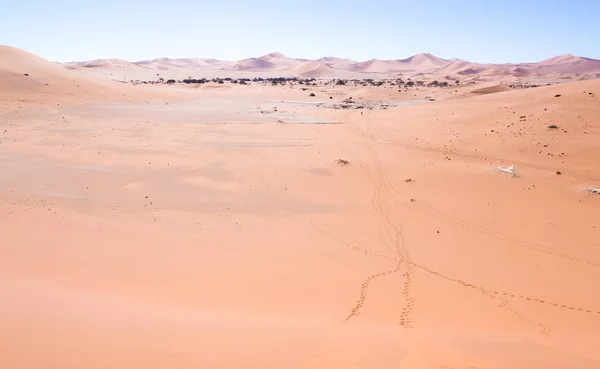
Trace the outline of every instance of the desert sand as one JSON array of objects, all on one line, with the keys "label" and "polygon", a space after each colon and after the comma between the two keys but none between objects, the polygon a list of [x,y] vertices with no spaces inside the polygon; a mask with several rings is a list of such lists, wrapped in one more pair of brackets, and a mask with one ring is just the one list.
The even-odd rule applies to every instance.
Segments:
[{"label": "desert sand", "polygon": [[[600,196],[585,190],[600,187],[600,81],[591,80],[513,91],[500,82],[445,89],[398,90],[336,86],[300,88],[206,84],[201,87],[123,84],[44,60],[20,50],[4,47],[0,49],[0,362],[2,368],[179,368],[422,368],[551,369],[600,367]],[[388,109],[332,109],[314,102],[348,100],[390,102]],[[330,72],[335,68],[307,60],[288,65],[295,72]],[[269,60],[247,61],[246,65],[275,64],[282,56],[274,53]],[[516,177],[495,169],[514,164]],[[349,65],[348,61],[329,58],[330,64]],[[134,67],[118,63],[113,72]]]}]

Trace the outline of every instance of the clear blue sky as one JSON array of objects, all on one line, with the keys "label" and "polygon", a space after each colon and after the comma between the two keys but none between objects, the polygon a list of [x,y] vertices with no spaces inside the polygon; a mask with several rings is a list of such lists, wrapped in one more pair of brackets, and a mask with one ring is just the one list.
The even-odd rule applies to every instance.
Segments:
[{"label": "clear blue sky", "polygon": [[444,58],[455,57],[477,62],[518,62],[537,61],[553,56],[566,53],[600,59],[600,0],[504,0],[454,0],[324,0],[320,1],[230,0],[211,1],[205,0],[128,0],[0,0],[0,44],[18,47],[54,61],[70,61],[112,57],[133,61],[158,57],[211,57],[219,59],[235,60],[278,51],[293,57],[317,58],[324,56],[340,56],[359,60],[404,58],[417,53],[428,52]]}]

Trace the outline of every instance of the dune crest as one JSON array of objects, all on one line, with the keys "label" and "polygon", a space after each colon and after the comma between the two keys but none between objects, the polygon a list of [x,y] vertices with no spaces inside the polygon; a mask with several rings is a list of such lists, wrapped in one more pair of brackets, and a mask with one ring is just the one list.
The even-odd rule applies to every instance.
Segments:
[{"label": "dune crest", "polygon": [[[130,63],[125,61],[111,60],[97,60],[89,62],[67,63],[70,67],[91,71],[95,68],[108,70],[112,69],[122,74],[124,70],[129,70],[135,75],[135,65],[152,69],[161,72],[171,72],[173,76],[184,76],[186,71],[198,74],[206,73],[228,77],[227,72],[251,73],[267,73],[281,77],[297,75],[296,68],[305,63],[312,62],[319,62],[333,71],[327,70],[327,74],[343,75],[351,73],[353,79],[364,73],[364,78],[370,78],[374,75],[381,76],[396,77],[400,75],[408,77],[421,77],[427,79],[444,78],[451,79],[460,77],[475,80],[480,77],[502,80],[509,78],[568,78],[577,79],[596,78],[600,73],[600,61],[567,54],[532,63],[496,64],[477,63],[454,58],[444,59],[429,53],[417,54],[404,59],[390,60],[375,59],[364,61],[358,61],[330,56],[313,60],[289,57],[279,52],[274,52],[262,56],[235,61],[225,61],[212,59],[190,58],[182,58],[176,59],[164,58]],[[319,75],[326,70],[314,74]],[[143,75],[144,71],[137,71]]]}]

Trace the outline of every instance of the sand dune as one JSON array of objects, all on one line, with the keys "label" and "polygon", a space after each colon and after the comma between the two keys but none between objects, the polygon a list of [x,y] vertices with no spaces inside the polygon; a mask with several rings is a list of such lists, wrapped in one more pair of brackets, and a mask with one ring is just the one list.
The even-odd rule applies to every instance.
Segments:
[{"label": "sand dune", "polygon": [[348,66],[348,69],[355,72],[368,73],[396,73],[404,70],[404,66],[397,62],[393,61],[389,61],[379,60],[374,59],[367,61],[358,63]]},{"label": "sand dune", "polygon": [[473,68],[475,64],[464,60],[452,60],[433,70],[433,73],[446,74],[452,74],[469,68]]},{"label": "sand dune", "polygon": [[132,69],[137,68],[137,65],[120,59],[98,59],[90,61],[83,62],[79,62],[67,63],[68,67],[69,66],[80,68],[104,68],[127,69]]},{"label": "sand dune", "polygon": [[16,48],[5,46],[0,46],[0,68],[4,73],[23,74],[30,72],[35,72],[60,75],[73,75],[63,67],[61,64],[49,62],[35,55]]},{"label": "sand dune", "polygon": [[[102,82],[15,49],[1,48],[0,53],[0,227],[0,362],[7,368],[89,369],[102,368],[267,368],[384,368],[597,369],[600,365],[598,334],[600,330],[600,196],[585,189],[600,186],[600,80],[508,91],[504,85],[456,86],[458,92],[474,90],[469,98],[426,100],[441,90],[422,87],[410,93],[391,89],[344,87],[316,89],[317,99],[381,101],[387,109],[342,110],[315,104],[299,86],[227,85],[225,89],[152,86],[156,94],[168,91],[175,99],[168,104],[163,101],[96,100],[94,90],[147,93],[128,84]],[[287,70],[322,71],[326,63],[301,62]],[[12,96],[34,95],[42,105],[25,104]],[[516,177],[495,168],[515,164]]]},{"label": "sand dune", "polygon": [[[116,79],[129,79],[152,78],[151,71],[164,72],[167,78],[184,78],[192,74],[199,78],[209,75],[217,75],[223,77],[232,77],[236,75],[250,76],[255,73],[279,77],[301,75],[296,72],[295,68],[303,68],[301,65],[311,62],[317,62],[334,71],[323,68],[321,72],[315,72],[314,75],[333,74],[340,76],[346,75],[350,78],[359,78],[362,73],[364,78],[372,78],[376,74],[377,78],[394,77],[398,75],[420,77],[425,79],[442,78],[452,79],[461,78],[469,80],[481,77],[488,80],[493,79],[505,81],[507,77],[530,79],[541,78],[559,79],[564,78],[594,78],[600,74],[600,61],[592,59],[573,56],[569,54],[548,59],[537,63],[493,64],[475,63],[458,59],[443,59],[428,53],[418,54],[405,59],[393,60],[381,60],[375,59],[359,62],[352,60],[333,57],[326,57],[315,60],[292,58],[276,52],[255,58],[250,58],[232,62],[212,59],[190,58],[171,59],[163,58],[132,63],[116,59],[96,60],[89,62],[67,63],[69,67]],[[136,69],[136,66],[146,68],[146,70]]]},{"label": "sand dune", "polygon": [[89,92],[91,90],[98,93],[102,86],[93,84],[84,76],[69,70],[59,64],[49,62],[34,55],[21,50],[4,46],[0,46],[0,72],[2,82],[0,93],[5,97],[13,97],[15,100],[29,97],[33,98],[40,95],[63,94],[74,93],[79,86],[84,85],[83,91]]},{"label": "sand dune", "polygon": [[418,54],[406,59],[398,60],[379,60],[375,59],[368,61],[354,64],[347,66],[348,70],[366,73],[388,73],[411,72],[422,72],[427,70],[431,70],[447,63],[448,61],[434,56],[430,54]]},{"label": "sand dune", "polygon": [[287,70],[303,62],[300,60],[289,58],[280,53],[271,53],[258,58],[253,58],[241,60],[237,62],[233,65],[233,69],[254,71],[277,70]]},{"label": "sand dune", "polygon": [[534,65],[533,69],[538,73],[545,74],[549,73],[570,74],[594,74],[600,72],[600,60],[579,57],[568,54],[551,58]]},{"label": "sand dune", "polygon": [[448,63],[448,60],[442,59],[431,54],[427,53],[421,53],[423,54],[418,54],[403,60],[399,60],[402,64],[406,64],[416,69],[427,69],[427,70],[444,65],[444,64]]},{"label": "sand dune", "polygon": [[475,89],[456,97],[458,99],[468,98],[476,96],[491,94],[502,92],[513,91],[511,88],[504,84],[495,84],[493,85]]},{"label": "sand dune", "polygon": [[232,66],[232,69],[242,70],[257,71],[262,71],[266,70],[279,69],[280,67],[276,64],[269,61],[258,58],[250,58],[252,59],[247,59],[239,61]]},{"label": "sand dune", "polygon": [[593,78],[600,69],[600,61],[586,58],[578,57],[569,54],[561,56],[555,57],[536,63],[504,64],[489,64],[473,63],[461,60],[453,61],[435,70],[431,71],[433,75],[443,73],[450,74],[454,74],[458,76],[511,76],[525,78],[556,78],[578,76],[587,76]]},{"label": "sand dune", "polygon": [[332,68],[319,62],[313,61],[309,61],[298,65],[291,69],[290,72],[292,75],[296,75],[300,77],[313,77],[317,78],[320,77],[324,77],[336,71]]},{"label": "sand dune", "polygon": [[319,62],[321,62],[330,67],[336,69],[344,69],[348,67],[350,65],[355,64],[358,62],[357,61],[349,59],[333,57],[324,57],[317,60]]},{"label": "sand dune", "polygon": [[[68,103],[94,100],[95,101],[138,101],[161,96],[161,92],[140,89],[130,85],[125,85],[91,76],[57,63],[50,62],[25,51],[7,46],[0,46],[0,97],[7,100],[17,101],[46,103],[50,101]],[[96,65],[113,65],[108,69],[113,70],[115,65],[123,65],[119,63],[110,64],[106,60]]]},{"label": "sand dune", "polygon": [[189,58],[177,58],[173,59],[169,58],[160,58],[156,59],[145,61],[136,62],[135,64],[142,66],[149,67],[153,68],[157,70],[167,70],[171,68],[175,68],[192,69],[213,67],[216,68],[227,64],[229,63],[215,59]]}]

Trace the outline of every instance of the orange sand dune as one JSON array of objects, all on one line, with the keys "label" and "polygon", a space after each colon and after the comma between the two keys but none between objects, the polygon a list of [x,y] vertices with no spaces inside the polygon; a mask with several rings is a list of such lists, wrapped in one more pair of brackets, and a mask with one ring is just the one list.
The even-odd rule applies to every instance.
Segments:
[{"label": "orange sand dune", "polygon": [[454,60],[430,72],[433,74],[455,74],[458,76],[473,76],[477,75],[489,77],[494,77],[511,76],[523,78],[537,78],[541,77],[550,78],[559,78],[570,77],[574,75],[593,77],[600,72],[600,60],[578,57],[568,54],[555,57],[536,63],[504,64],[489,64],[473,63],[461,60]]},{"label": "orange sand dune", "polygon": [[290,70],[291,74],[300,76],[301,77],[325,77],[329,74],[333,73],[335,70],[319,62],[310,61],[312,62],[305,62],[296,66]]},{"label": "orange sand dune", "polygon": [[46,104],[50,102],[55,103],[78,103],[92,101],[145,101],[149,99],[165,99],[168,95],[155,90],[145,89],[93,77],[80,71],[72,70],[60,64],[50,62],[25,51],[6,46],[0,46],[0,96],[3,100],[16,101],[21,105],[30,102]]},{"label": "orange sand dune", "polygon": [[512,89],[504,84],[495,84],[495,85],[479,88],[470,91],[464,94],[457,97],[458,98],[463,98],[483,95],[496,93],[501,92],[512,91]]},{"label": "orange sand dune", "polygon": [[280,53],[271,53],[258,58],[253,58],[241,60],[234,64],[232,68],[239,70],[261,71],[268,70],[285,70],[298,65],[303,61],[286,57],[286,56]]},{"label": "orange sand dune", "polygon": [[356,72],[371,73],[385,73],[408,72],[414,72],[434,69],[447,63],[448,61],[436,57],[430,54],[419,54],[402,60],[379,60],[375,59],[368,61],[354,64],[347,67],[348,69]]},{"label": "orange sand dune", "polygon": [[[157,77],[181,79],[193,75],[200,77],[216,76],[223,77],[233,77],[268,76],[275,77],[296,76],[295,69],[307,63],[320,63],[332,69],[331,73],[337,78],[393,78],[401,74],[408,77],[412,76],[429,80],[437,78],[462,79],[472,80],[481,77],[485,80],[505,81],[512,78],[534,79],[538,78],[555,79],[575,78],[580,79],[594,78],[600,75],[600,61],[568,54],[551,58],[537,63],[497,64],[476,63],[458,59],[443,59],[428,53],[418,54],[405,59],[391,60],[383,60],[375,59],[359,62],[353,60],[333,57],[326,57],[315,60],[292,58],[276,52],[257,57],[231,62],[213,59],[185,58],[174,59],[162,58],[132,63],[117,59],[99,59],[88,62],[65,63],[70,68],[80,70],[98,76],[118,80],[153,79]],[[323,70],[312,74],[317,75],[323,74]]]},{"label": "orange sand dune", "polygon": [[[385,109],[343,110],[316,103],[300,87],[240,86],[191,88],[154,86],[156,94],[172,93],[170,101],[96,100],[96,81],[25,53],[3,49],[0,112],[0,363],[6,368],[262,368],[390,368],[595,369],[600,367],[600,245],[600,198],[585,188],[600,187],[600,81],[593,80],[531,89],[482,94],[468,98],[431,101],[389,89],[339,87],[316,91],[316,98],[339,103],[351,96],[358,101],[377,100],[388,105]],[[6,92],[6,77],[21,95],[35,96],[43,105],[23,104]],[[106,91],[141,91],[124,84],[106,83]],[[516,177],[495,169],[515,164]],[[423,87],[417,92],[430,97],[437,91]],[[77,82],[86,94],[71,94]]]},{"label": "orange sand dune", "polygon": [[423,54],[418,54],[408,58],[398,61],[404,64],[406,64],[423,69],[430,69],[434,67],[438,67],[447,63],[449,61],[444,59],[440,58],[428,53],[421,53]]},{"label": "orange sand dune", "polygon": [[385,61],[373,59],[368,61],[358,63],[349,67],[353,71],[365,73],[385,73],[396,72],[399,70],[398,63],[394,63],[393,61]]},{"label": "orange sand dune", "polygon": [[447,74],[456,73],[462,70],[469,69],[467,68],[472,68],[476,65],[467,61],[461,60],[452,60],[445,64],[434,70],[433,73]]},{"label": "orange sand dune", "polygon": [[600,73],[600,60],[593,59],[574,56],[569,54],[554,57],[538,63],[534,67],[535,72],[547,74],[550,73],[573,74],[593,74]]}]

